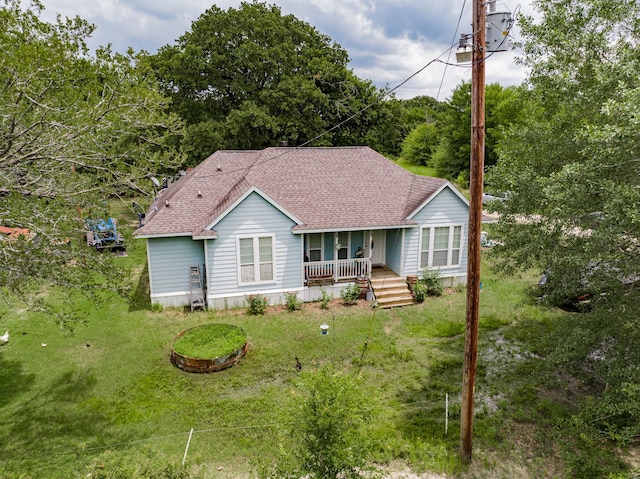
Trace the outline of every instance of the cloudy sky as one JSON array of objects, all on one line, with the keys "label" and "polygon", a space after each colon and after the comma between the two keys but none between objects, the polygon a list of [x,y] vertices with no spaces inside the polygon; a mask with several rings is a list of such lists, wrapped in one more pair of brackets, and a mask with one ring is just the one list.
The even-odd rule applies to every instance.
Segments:
[{"label": "cloudy sky", "polygon": [[[455,48],[448,57],[449,47],[458,40],[460,33],[471,33],[472,0],[270,0],[265,3],[278,5],[285,14],[291,13],[310,24],[346,49],[350,58],[350,66],[359,78],[372,80],[377,86],[395,87],[435,58],[455,64]],[[98,1],[76,0],[42,0],[45,6],[44,19],[53,20],[57,12],[65,16],[80,16],[97,27],[90,44],[92,48],[110,43],[115,51],[124,51],[129,47],[155,53],[160,46],[174,43],[206,9],[215,4],[221,9],[238,8],[241,0],[102,0]],[[410,98],[420,95],[429,95],[445,101],[460,82],[471,79],[470,66],[447,66],[437,61],[396,91],[399,98]],[[505,86],[521,83],[527,73],[513,61],[518,52],[507,52],[493,55],[486,64],[486,83],[497,82]],[[505,0],[496,4],[496,11],[533,13],[528,0]],[[517,24],[512,33],[513,41],[519,40]]]}]

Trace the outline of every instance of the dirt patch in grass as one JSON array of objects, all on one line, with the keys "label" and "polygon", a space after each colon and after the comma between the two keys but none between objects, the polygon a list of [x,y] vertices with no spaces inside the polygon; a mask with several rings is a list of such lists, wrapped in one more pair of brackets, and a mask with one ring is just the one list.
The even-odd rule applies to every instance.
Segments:
[{"label": "dirt patch in grass", "polygon": [[554,477],[566,477],[566,467],[562,459],[552,452],[545,451],[545,447],[538,439],[538,431],[534,425],[516,423],[511,426],[508,435],[511,440],[510,444],[505,444],[497,450],[487,449],[478,447],[474,448],[472,463],[465,472],[460,474],[460,479],[496,479],[509,478],[528,479]]},{"label": "dirt patch in grass", "polygon": [[[632,447],[625,451],[620,451],[621,457],[625,463],[629,465],[629,468],[637,474],[640,473],[640,445]],[[631,477],[636,477],[635,475]]]}]

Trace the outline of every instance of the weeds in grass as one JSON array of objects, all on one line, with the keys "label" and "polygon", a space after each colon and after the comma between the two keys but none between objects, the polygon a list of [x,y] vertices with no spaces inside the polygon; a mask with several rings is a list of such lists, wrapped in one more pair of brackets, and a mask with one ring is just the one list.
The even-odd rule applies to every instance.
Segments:
[{"label": "weeds in grass", "polygon": [[92,479],[114,479],[118,478],[127,479],[193,479],[194,477],[187,469],[174,464],[166,463],[161,459],[154,457],[150,458],[146,457],[142,460],[137,457],[134,461],[128,454],[115,451],[108,450],[95,459],[86,470],[85,477],[89,477]]},{"label": "weeds in grass", "polygon": [[150,310],[154,312],[162,312],[164,309],[163,305],[160,303],[152,303],[150,306]]}]

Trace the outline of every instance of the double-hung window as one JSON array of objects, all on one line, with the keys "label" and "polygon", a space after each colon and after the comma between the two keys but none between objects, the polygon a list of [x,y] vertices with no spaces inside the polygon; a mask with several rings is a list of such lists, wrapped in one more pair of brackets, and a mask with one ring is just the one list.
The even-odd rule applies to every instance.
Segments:
[{"label": "double-hung window", "polygon": [[322,261],[322,233],[314,233],[308,235],[308,241],[309,261],[315,262]]},{"label": "double-hung window", "polygon": [[238,238],[239,274],[239,280],[241,284],[247,284],[263,282],[270,282],[274,281],[274,237],[271,235],[262,236],[242,237]]},{"label": "double-hung window", "polygon": [[336,238],[338,250],[337,248],[337,259],[348,259],[349,255],[350,243],[350,232],[338,232]]},{"label": "double-hung window", "polygon": [[420,268],[431,267],[438,268],[459,266],[461,262],[462,225],[448,225],[422,228],[420,254]]}]

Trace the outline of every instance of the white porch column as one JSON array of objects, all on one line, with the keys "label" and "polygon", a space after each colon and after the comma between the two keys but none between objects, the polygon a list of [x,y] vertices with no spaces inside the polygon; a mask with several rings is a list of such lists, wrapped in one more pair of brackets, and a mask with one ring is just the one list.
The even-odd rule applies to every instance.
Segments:
[{"label": "white porch column", "polygon": [[338,232],[334,232],[334,249],[333,253],[334,257],[333,259],[334,265],[333,269],[334,281],[337,282],[338,280],[338,254],[339,248],[338,246],[339,236]]},{"label": "white porch column", "polygon": [[405,276],[405,235],[406,229],[404,228],[402,229],[401,242],[402,240],[401,247],[401,260],[400,275],[403,279]]},{"label": "white porch column", "polygon": [[369,252],[368,256],[369,264],[368,269],[369,267],[369,274],[368,276],[370,280],[372,276],[372,250],[371,246],[373,239],[373,231],[369,229],[369,236],[367,246]]}]

